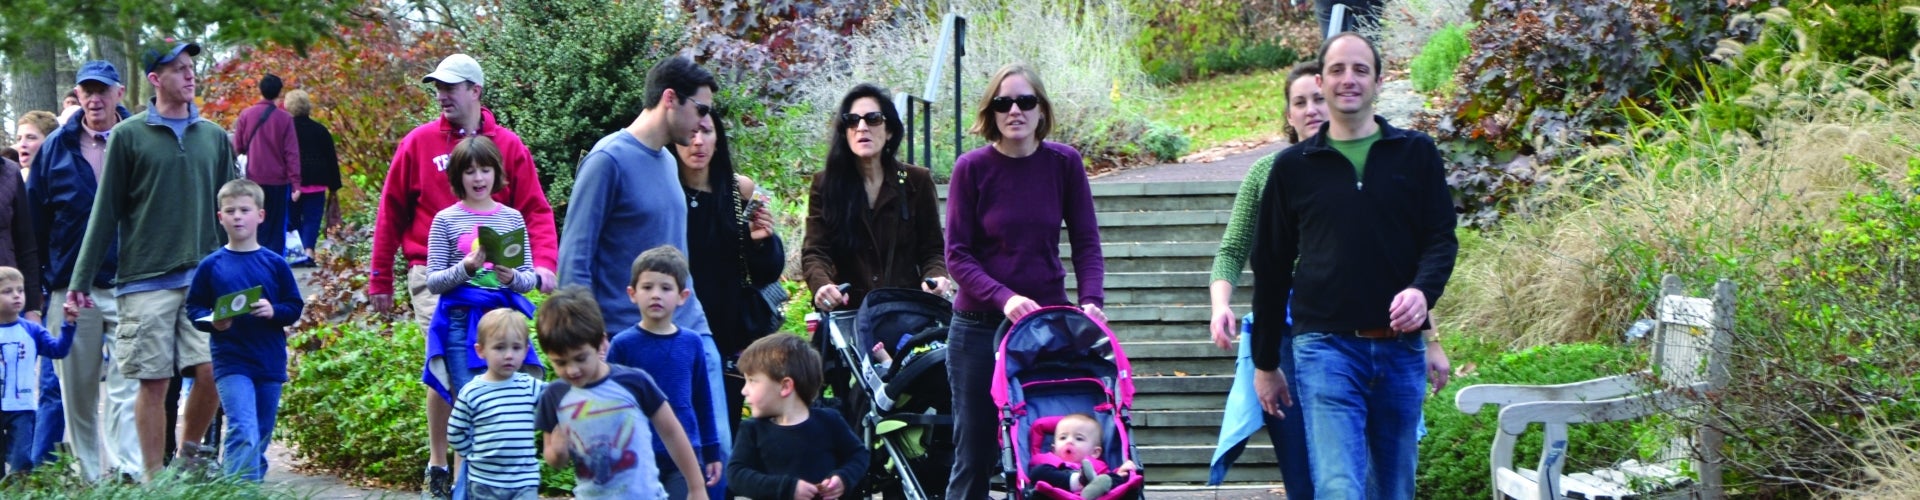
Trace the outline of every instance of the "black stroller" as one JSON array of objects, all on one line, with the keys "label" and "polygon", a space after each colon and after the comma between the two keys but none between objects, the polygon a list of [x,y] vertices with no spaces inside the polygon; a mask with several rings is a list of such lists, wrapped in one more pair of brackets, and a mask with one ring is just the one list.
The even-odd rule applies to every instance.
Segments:
[{"label": "black stroller", "polygon": [[[948,323],[953,312],[949,300],[918,290],[893,288],[868,291],[860,310],[829,312],[813,342],[823,355],[827,389],[833,394],[822,401],[847,416],[875,453],[859,494],[881,493],[884,497],[917,500],[943,498],[953,459],[951,391],[946,372]],[[878,343],[893,360],[890,365],[877,364],[869,352]]]}]

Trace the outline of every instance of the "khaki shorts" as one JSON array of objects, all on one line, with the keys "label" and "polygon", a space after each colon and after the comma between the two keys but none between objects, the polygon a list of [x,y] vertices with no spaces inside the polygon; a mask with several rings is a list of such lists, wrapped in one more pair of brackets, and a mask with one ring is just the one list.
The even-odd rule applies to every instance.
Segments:
[{"label": "khaki shorts", "polygon": [[424,330],[430,326],[437,309],[439,295],[432,292],[428,287],[428,269],[424,266],[415,266],[409,268],[406,280],[406,284],[410,293],[410,300],[414,321]]},{"label": "khaki shorts", "polygon": [[210,362],[209,335],[194,328],[184,308],[186,288],[129,293],[118,297],[120,321],[114,335],[114,352],[118,357],[120,368],[128,378],[143,380],[168,379],[189,367]]}]

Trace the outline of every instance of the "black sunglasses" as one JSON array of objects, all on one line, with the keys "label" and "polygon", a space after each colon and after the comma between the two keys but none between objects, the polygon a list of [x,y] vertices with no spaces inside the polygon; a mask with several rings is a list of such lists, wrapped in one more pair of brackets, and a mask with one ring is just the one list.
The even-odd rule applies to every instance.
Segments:
[{"label": "black sunglasses", "polygon": [[708,116],[713,110],[713,106],[697,102],[694,102],[697,116],[702,117]]},{"label": "black sunglasses", "polygon": [[996,97],[990,100],[989,108],[994,112],[1003,113],[1010,112],[1013,107],[1017,105],[1022,111],[1029,111],[1034,109],[1039,104],[1039,100],[1038,96],[1031,94],[1010,97],[1006,96]]},{"label": "black sunglasses", "polygon": [[880,112],[876,111],[863,114],[847,113],[841,116],[841,124],[842,128],[851,128],[855,127],[858,121],[864,121],[870,127],[878,127],[882,125],[886,122],[886,116]]}]

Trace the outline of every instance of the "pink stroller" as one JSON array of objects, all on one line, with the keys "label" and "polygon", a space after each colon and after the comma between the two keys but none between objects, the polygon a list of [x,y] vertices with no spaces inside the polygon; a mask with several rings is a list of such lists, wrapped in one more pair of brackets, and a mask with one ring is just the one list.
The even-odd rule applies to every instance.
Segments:
[{"label": "pink stroller", "polygon": [[[1027,468],[1038,460],[1051,459],[1052,431],[1060,417],[1075,413],[1091,414],[1105,432],[1103,461],[1115,467],[1129,460],[1139,463],[1130,432],[1130,410],[1134,393],[1130,364],[1112,332],[1073,306],[1045,307],[1003,327],[997,336],[998,348],[991,392],[1000,415],[1001,462],[1012,500],[1027,498],[1077,500],[1080,495],[1030,478]],[[1102,496],[1102,500],[1143,498],[1144,468]]]}]

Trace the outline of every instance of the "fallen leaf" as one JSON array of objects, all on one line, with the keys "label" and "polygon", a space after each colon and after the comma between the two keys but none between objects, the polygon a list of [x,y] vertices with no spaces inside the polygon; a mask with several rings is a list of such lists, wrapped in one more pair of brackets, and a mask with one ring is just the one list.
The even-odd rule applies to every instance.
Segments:
[{"label": "fallen leaf", "polygon": [[1454,374],[1455,377],[1465,377],[1473,375],[1477,372],[1477,364],[1469,361],[1455,367]]},{"label": "fallen leaf", "polygon": [[1188,374],[1184,372],[1180,371],[1175,371],[1174,374],[1178,377],[1184,377],[1188,376]]}]

